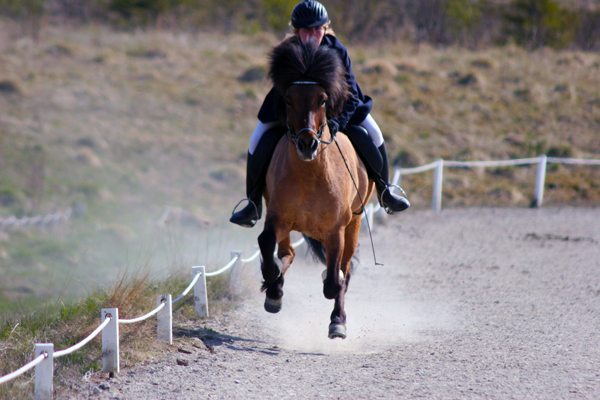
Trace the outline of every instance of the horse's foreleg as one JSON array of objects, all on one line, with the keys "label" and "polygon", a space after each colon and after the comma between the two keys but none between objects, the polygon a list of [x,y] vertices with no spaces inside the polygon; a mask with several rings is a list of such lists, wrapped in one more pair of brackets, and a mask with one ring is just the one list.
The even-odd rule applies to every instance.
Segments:
[{"label": "horse's foreleg", "polygon": [[287,271],[291,265],[295,257],[295,250],[292,244],[289,234],[288,232],[278,244],[278,257],[282,263],[282,269],[281,274],[284,276]]},{"label": "horse's foreleg", "polygon": [[343,281],[340,277],[340,267],[344,243],[344,239],[343,232],[338,232],[331,235],[324,244],[326,249],[327,270],[326,277],[324,281],[323,291],[324,295],[327,299],[335,299],[339,294],[342,288]]},{"label": "horse's foreleg", "polygon": [[272,218],[266,220],[263,232],[258,236],[258,242],[262,257],[261,268],[263,279],[268,283],[275,282],[280,275],[281,271],[274,257],[274,253],[277,240],[275,225],[275,220]]},{"label": "horse's foreleg", "polygon": [[[295,253],[290,241],[289,232],[285,227],[277,224],[277,219],[272,216],[268,216],[263,233],[259,237],[259,244],[263,258],[262,267],[263,278],[266,279],[262,286],[262,290],[266,292],[266,296],[264,306],[266,311],[273,313],[277,313],[281,310],[283,293],[284,275],[287,271],[294,258]],[[276,260],[273,255],[276,242],[281,237],[279,244],[278,257],[281,261]],[[273,276],[275,279],[270,281]]]},{"label": "horse's foreleg", "polygon": [[282,263],[281,274],[275,281],[270,283],[264,282],[263,285],[262,290],[266,292],[266,296],[264,306],[266,311],[273,313],[276,313],[280,311],[282,307],[282,300],[283,292],[282,288],[284,284],[284,276],[293,261],[295,254],[294,248],[291,246],[291,242],[288,233],[279,244],[278,251],[278,257]]},{"label": "horse's foreleg", "polygon": [[341,269],[344,274],[343,286],[339,294],[336,298],[334,309],[331,315],[331,322],[329,326],[329,339],[339,338],[346,339],[346,315],[344,307],[345,297],[349,284],[352,272],[352,259],[355,253],[357,246],[360,227],[360,219],[354,218],[346,228],[344,238],[344,246],[341,264]]}]

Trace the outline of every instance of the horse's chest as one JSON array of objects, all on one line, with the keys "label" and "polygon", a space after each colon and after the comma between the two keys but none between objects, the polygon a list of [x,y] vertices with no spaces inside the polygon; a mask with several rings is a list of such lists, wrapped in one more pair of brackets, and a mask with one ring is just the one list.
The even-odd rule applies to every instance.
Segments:
[{"label": "horse's chest", "polygon": [[286,210],[290,218],[302,223],[317,224],[321,221],[329,220],[333,218],[339,218],[340,214],[344,213],[346,207],[342,206],[348,202],[341,200],[347,197],[345,188],[333,178],[325,174],[302,174],[293,176],[281,174],[273,183],[272,198],[268,209],[282,208]]}]

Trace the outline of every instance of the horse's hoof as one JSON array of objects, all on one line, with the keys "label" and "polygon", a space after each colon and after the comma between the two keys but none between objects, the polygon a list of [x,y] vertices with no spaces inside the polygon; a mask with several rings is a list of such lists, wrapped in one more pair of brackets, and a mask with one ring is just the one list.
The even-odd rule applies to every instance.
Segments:
[{"label": "horse's hoof", "polygon": [[271,299],[267,297],[265,299],[264,307],[267,312],[272,313],[277,313],[281,310],[282,306],[282,299]]},{"label": "horse's hoof", "polygon": [[324,282],[323,292],[326,299],[334,299],[338,297],[342,289],[342,287],[341,283],[337,284],[333,283],[328,284],[327,282]]},{"label": "horse's hoof", "polygon": [[335,324],[333,323],[329,325],[329,332],[328,337],[331,339],[339,338],[344,339],[346,338],[346,328],[344,325],[340,324]]}]

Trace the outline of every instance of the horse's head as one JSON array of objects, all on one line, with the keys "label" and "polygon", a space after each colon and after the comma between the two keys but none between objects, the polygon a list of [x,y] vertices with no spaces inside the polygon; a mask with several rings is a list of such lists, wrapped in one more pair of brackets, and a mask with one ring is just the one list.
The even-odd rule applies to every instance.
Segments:
[{"label": "horse's head", "polygon": [[316,158],[322,137],[327,125],[326,108],[328,97],[324,89],[315,82],[299,81],[291,85],[286,92],[284,100],[286,104],[287,123],[290,137],[296,147],[298,155],[302,161],[311,161]]},{"label": "horse's head", "polygon": [[271,62],[269,75],[273,82],[277,96],[278,114],[283,123],[287,124],[291,138],[296,146],[297,152],[301,160],[308,161],[314,160],[318,153],[322,135],[329,132],[327,128],[327,119],[339,115],[349,94],[348,85],[345,77],[346,71],[340,58],[335,50],[325,47],[304,46],[295,38],[290,38],[274,48],[271,54]]}]

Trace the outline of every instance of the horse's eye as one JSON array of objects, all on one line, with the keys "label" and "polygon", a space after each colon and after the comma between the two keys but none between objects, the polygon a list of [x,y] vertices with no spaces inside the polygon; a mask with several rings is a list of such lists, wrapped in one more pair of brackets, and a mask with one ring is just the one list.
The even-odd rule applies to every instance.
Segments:
[{"label": "horse's eye", "polygon": [[326,105],[327,101],[325,98],[321,103],[320,106],[323,107]]}]

